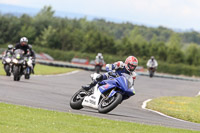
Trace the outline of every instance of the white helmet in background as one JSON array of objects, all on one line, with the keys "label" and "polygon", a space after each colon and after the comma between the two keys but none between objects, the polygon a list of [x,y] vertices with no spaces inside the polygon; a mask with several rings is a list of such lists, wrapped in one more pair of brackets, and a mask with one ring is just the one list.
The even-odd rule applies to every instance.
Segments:
[{"label": "white helmet in background", "polygon": [[13,45],[11,44],[9,44],[8,47],[9,51],[11,49],[13,49]]},{"label": "white helmet in background", "polygon": [[20,43],[24,42],[28,43],[28,39],[26,37],[22,37],[20,40]]},{"label": "white helmet in background", "polygon": [[103,57],[102,53],[98,53],[97,56],[99,58],[103,59]]},{"label": "white helmet in background", "polygon": [[102,56],[102,53],[98,53],[98,56]]}]

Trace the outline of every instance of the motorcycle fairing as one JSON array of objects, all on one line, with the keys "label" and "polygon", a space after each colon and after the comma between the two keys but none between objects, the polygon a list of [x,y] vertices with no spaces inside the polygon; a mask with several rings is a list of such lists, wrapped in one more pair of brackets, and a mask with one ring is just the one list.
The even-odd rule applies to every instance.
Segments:
[{"label": "motorcycle fairing", "polygon": [[98,109],[99,100],[100,100],[101,93],[98,88],[98,86],[97,84],[94,88],[94,93],[92,95],[88,96],[85,97],[82,103],[82,106],[86,107],[90,107],[96,109]]},{"label": "motorcycle fairing", "polygon": [[128,86],[128,82],[125,77],[121,76],[119,76],[119,77],[106,80],[103,81],[99,84],[103,84],[103,85],[99,87],[99,89],[102,94],[109,90],[110,90],[114,88],[118,88],[122,91],[118,91],[112,90],[112,91],[109,95],[109,97],[113,96],[116,92],[119,92],[123,94],[124,95],[126,95],[131,96],[135,94],[134,88],[133,87],[129,88]]}]

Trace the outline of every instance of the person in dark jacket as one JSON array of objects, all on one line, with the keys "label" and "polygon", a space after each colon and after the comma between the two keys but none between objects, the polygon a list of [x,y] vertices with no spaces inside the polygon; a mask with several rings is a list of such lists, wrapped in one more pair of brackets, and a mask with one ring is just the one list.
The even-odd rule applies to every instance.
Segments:
[{"label": "person in dark jacket", "polygon": [[28,39],[26,37],[22,37],[20,40],[20,42],[16,44],[14,50],[19,49],[23,50],[24,52],[24,54],[25,56],[28,52],[29,48],[28,43]]}]

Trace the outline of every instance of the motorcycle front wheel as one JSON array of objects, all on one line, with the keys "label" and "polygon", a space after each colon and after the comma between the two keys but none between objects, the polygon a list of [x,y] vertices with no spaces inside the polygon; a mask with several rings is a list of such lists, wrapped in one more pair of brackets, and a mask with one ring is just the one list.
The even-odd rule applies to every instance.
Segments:
[{"label": "motorcycle front wheel", "polygon": [[28,74],[26,74],[25,77],[25,79],[30,79],[30,75]]},{"label": "motorcycle front wheel", "polygon": [[11,75],[10,71],[10,67],[7,63],[4,67],[6,74],[6,76],[10,76]]},{"label": "motorcycle front wheel", "polygon": [[109,98],[103,98],[100,103],[98,107],[99,114],[100,113],[107,113],[111,111],[119,105],[117,104],[120,104],[122,100],[122,94],[118,93],[115,94],[115,95]]},{"label": "motorcycle front wheel", "polygon": [[154,72],[151,70],[149,75],[151,79],[154,75]]},{"label": "motorcycle front wheel", "polygon": [[18,66],[14,66],[13,70],[14,80],[15,81],[19,81],[20,80],[19,67]]},{"label": "motorcycle front wheel", "polygon": [[96,67],[95,65],[95,69],[96,73],[100,73],[101,69],[101,66],[97,65]]}]

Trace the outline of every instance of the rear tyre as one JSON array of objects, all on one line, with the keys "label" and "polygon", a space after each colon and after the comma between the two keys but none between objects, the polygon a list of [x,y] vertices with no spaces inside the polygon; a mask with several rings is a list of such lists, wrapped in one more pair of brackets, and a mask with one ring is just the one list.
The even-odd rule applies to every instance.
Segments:
[{"label": "rear tyre", "polygon": [[70,101],[70,106],[73,110],[74,109],[78,110],[83,108],[82,103],[85,96],[87,96],[86,92],[82,89],[81,89],[73,95]]},{"label": "rear tyre", "polygon": [[105,98],[102,99],[98,107],[99,114],[100,113],[107,113],[111,111],[119,105],[117,104],[120,104],[122,100],[122,95],[123,94],[117,93],[116,94],[108,99],[103,99]]}]

